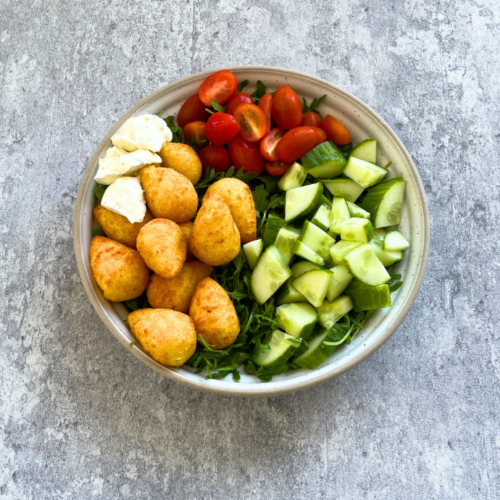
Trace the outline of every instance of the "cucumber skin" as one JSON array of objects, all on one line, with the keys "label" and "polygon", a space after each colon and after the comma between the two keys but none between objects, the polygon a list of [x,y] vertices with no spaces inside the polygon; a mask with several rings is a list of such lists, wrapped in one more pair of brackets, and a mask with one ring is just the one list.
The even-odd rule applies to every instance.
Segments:
[{"label": "cucumber skin", "polygon": [[306,352],[309,347],[307,342],[306,339],[302,338],[302,340],[301,344],[295,351],[289,359],[291,361],[300,356],[305,352]]},{"label": "cucumber skin", "polygon": [[307,210],[302,213],[300,213],[294,217],[287,220],[286,217],[286,207],[285,210],[285,219],[286,223],[294,222],[295,224],[299,224],[305,220],[309,215],[313,213],[318,209],[321,204],[323,193],[323,184],[320,182],[318,182],[320,188],[313,199],[309,210]]},{"label": "cucumber skin", "polygon": [[[296,347],[289,344],[287,350],[283,353],[274,361],[270,363],[263,365],[258,362],[260,356],[255,360],[255,364],[259,366],[264,366],[267,368],[271,368],[285,364],[296,351],[300,346]],[[299,338],[298,340],[303,340]]]},{"label": "cucumber skin", "polygon": [[[332,141],[327,141],[317,146],[307,153],[301,158],[302,164],[305,169],[309,174],[319,178],[325,178],[329,179],[340,175],[346,163],[346,159],[338,147]],[[327,175],[323,174],[316,174],[317,171],[321,171],[321,168],[328,164],[331,165]],[[326,161],[325,161],[326,157],[330,158]]]},{"label": "cucumber skin", "polygon": [[[348,286],[344,292],[346,295],[350,297],[356,312],[379,309],[389,307],[391,306],[391,300],[389,286],[385,284],[372,287],[356,280]],[[375,307],[372,307],[373,302],[369,300],[366,300],[366,294],[372,292],[376,292],[378,301]]]},{"label": "cucumber skin", "polygon": [[293,297],[293,299],[286,299],[290,292],[289,286],[291,285],[290,278],[277,290],[276,295],[276,303],[278,306],[290,303],[308,303],[307,299],[301,294],[296,290],[297,294],[300,294],[300,297]]},{"label": "cucumber skin", "polygon": [[279,230],[285,225],[285,220],[277,216],[270,214],[266,222],[263,232],[262,238],[265,249],[275,243]]}]

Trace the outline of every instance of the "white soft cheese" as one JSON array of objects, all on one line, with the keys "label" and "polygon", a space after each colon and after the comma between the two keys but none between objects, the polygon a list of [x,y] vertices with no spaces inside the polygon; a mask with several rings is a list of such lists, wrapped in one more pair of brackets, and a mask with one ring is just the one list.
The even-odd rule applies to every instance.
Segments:
[{"label": "white soft cheese", "polygon": [[161,158],[157,155],[147,150],[139,149],[130,153],[117,147],[112,147],[108,149],[105,157],[99,160],[99,167],[95,179],[99,184],[110,185],[117,179],[122,176],[132,174],[144,166],[153,164],[156,165],[161,165]]},{"label": "white soft cheese", "polygon": [[111,138],[113,145],[128,151],[134,151],[138,149],[143,149],[158,152],[165,142],[171,142],[172,138],[172,132],[163,120],[159,116],[148,114],[131,118],[125,122],[115,135]]},{"label": "white soft cheese", "polygon": [[141,184],[137,177],[120,177],[106,189],[101,202],[102,206],[115,213],[125,216],[131,223],[142,222],[146,213],[146,204]]}]

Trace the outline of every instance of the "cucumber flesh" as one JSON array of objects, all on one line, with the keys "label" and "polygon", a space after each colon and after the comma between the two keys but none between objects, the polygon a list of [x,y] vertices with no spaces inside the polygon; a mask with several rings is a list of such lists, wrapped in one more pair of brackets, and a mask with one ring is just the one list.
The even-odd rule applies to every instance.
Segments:
[{"label": "cucumber flesh", "polygon": [[327,292],[332,276],[332,272],[325,269],[319,270],[312,270],[305,273],[292,280],[292,284],[299,292],[303,294],[306,298],[313,306],[318,307],[322,304]]},{"label": "cucumber flesh", "polygon": [[292,251],[294,246],[300,235],[300,233],[296,231],[284,227],[279,230],[276,240],[274,244],[280,253],[283,257],[287,265],[289,265],[294,255]]},{"label": "cucumber flesh", "polygon": [[370,139],[363,141],[354,147],[351,152],[351,156],[371,163],[376,165],[377,149],[377,141],[373,139]]},{"label": "cucumber flesh", "polygon": [[293,278],[297,277],[306,272],[313,270],[317,270],[321,269],[320,266],[309,261],[301,261],[292,265],[291,269],[292,273],[292,278]]},{"label": "cucumber flesh", "polygon": [[289,304],[282,305],[276,309],[276,320],[279,326],[288,334],[296,338],[308,339],[311,335],[318,318],[317,310],[309,304],[301,303],[291,303]]},{"label": "cucumber flesh", "polygon": [[278,250],[273,244],[264,251],[259,259],[251,275],[251,288],[256,300],[260,304],[265,303],[291,275],[291,271]]},{"label": "cucumber flesh", "polygon": [[258,239],[243,245],[243,251],[248,263],[251,270],[253,270],[263,250],[263,243],[262,239]]},{"label": "cucumber flesh", "polygon": [[343,174],[350,178],[364,188],[366,188],[374,185],[381,181],[387,174],[386,170],[366,161],[350,156],[344,169]]},{"label": "cucumber flesh", "polygon": [[367,243],[373,238],[373,228],[371,223],[369,219],[352,217],[348,220],[340,224],[340,231],[341,239],[345,241],[357,241]]},{"label": "cucumber flesh", "polygon": [[277,305],[280,305],[292,303],[308,303],[307,299],[299,292],[295,289],[291,283],[292,277],[284,284],[283,284],[276,294],[276,301]]},{"label": "cucumber flesh", "polygon": [[270,348],[266,350],[261,351],[255,362],[259,366],[269,368],[282,365],[289,359],[301,343],[301,339],[297,339],[279,330],[277,330],[272,333],[269,343]]},{"label": "cucumber flesh", "polygon": [[391,306],[391,302],[389,286],[386,284],[375,286],[370,286],[354,279],[345,291],[345,294],[351,298],[355,311],[361,311],[374,310]]},{"label": "cucumber flesh", "polygon": [[339,197],[351,202],[355,202],[364,190],[364,188],[352,180],[345,178],[340,178],[338,179],[328,180],[323,182],[326,188],[331,192],[334,197]]},{"label": "cucumber flesh", "polygon": [[363,244],[350,252],[344,257],[344,261],[350,273],[356,278],[366,284],[373,286],[384,284],[391,279],[386,269],[377,257],[373,248],[368,244]]},{"label": "cucumber flesh", "polygon": [[345,199],[343,198],[334,197],[332,203],[332,208],[330,214],[330,230],[335,234],[340,234],[340,224],[343,222],[348,220],[351,216]]},{"label": "cucumber flesh", "polygon": [[403,251],[387,251],[383,249],[383,245],[385,238],[386,234],[385,230],[381,229],[374,229],[374,236],[370,243],[376,254],[379,259],[385,267],[388,267],[399,261],[403,258]]},{"label": "cucumber flesh", "polygon": [[342,265],[338,265],[331,269],[333,275],[328,288],[326,297],[329,302],[333,301],[342,294],[353,278],[346,267]]},{"label": "cucumber flesh", "polygon": [[317,178],[326,179],[331,179],[341,174],[346,162],[345,157],[336,145],[333,142],[327,141],[317,146],[301,158],[302,164],[307,173]]},{"label": "cucumber flesh", "polygon": [[324,231],[329,231],[329,221],[331,209],[327,205],[323,204],[318,209],[312,218],[311,223],[315,225]]},{"label": "cucumber flesh", "polygon": [[305,221],[302,231],[298,240],[319,255],[322,259],[327,259],[330,254],[330,249],[335,243],[335,239],[330,236],[324,231],[315,225],[308,221]]},{"label": "cucumber flesh", "polygon": [[310,213],[314,212],[318,208],[323,192],[323,186],[321,183],[318,183],[292,189],[286,192],[285,211],[285,221],[290,222],[301,217],[305,217]]},{"label": "cucumber flesh", "polygon": [[297,162],[294,162],[285,174],[281,178],[278,183],[278,187],[284,191],[288,191],[302,186],[307,176],[307,172],[302,165]]},{"label": "cucumber flesh", "polygon": [[335,265],[343,265],[345,256],[350,252],[362,244],[361,242],[356,242],[340,241],[334,245],[330,250],[330,254]]},{"label": "cucumber flesh", "polygon": [[315,252],[300,241],[297,241],[293,249],[294,254],[322,267],[325,266],[325,260]]},{"label": "cucumber flesh", "polygon": [[347,204],[351,217],[356,217],[370,219],[370,213],[363,209],[357,205],[347,200]]},{"label": "cucumber flesh", "polygon": [[351,310],[353,309],[353,304],[351,300],[348,296],[344,295],[339,297],[332,302],[324,301],[322,305],[317,309],[318,313],[318,322],[325,328],[329,329]]},{"label": "cucumber flesh", "polygon": [[410,245],[406,238],[397,230],[388,232],[384,239],[383,248],[386,251],[402,251],[409,247]]},{"label": "cucumber flesh", "polygon": [[285,220],[273,214],[270,214],[267,219],[264,228],[262,237],[264,246],[266,248],[275,243],[278,233],[285,224]]}]

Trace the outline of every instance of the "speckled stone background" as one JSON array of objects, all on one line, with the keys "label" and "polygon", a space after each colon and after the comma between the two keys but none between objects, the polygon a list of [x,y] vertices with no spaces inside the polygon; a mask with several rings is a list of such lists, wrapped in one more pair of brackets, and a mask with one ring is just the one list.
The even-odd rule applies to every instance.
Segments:
[{"label": "speckled stone background", "polygon": [[[308,1],[298,0],[169,0],[0,0],[0,490],[1,499],[91,498],[262,499],[494,499],[500,497],[499,191],[500,131],[500,5],[497,0],[403,1],[369,0]],[[80,179],[89,158],[110,126],[135,102],[166,83],[206,68],[240,64],[272,65],[309,72],[343,87],[377,110],[399,134],[415,160],[427,192],[432,220],[432,246],[426,279],[411,313],[390,341],[359,367],[327,384],[296,394],[259,400],[218,397],[188,389],[159,376],[128,353],[104,327],[87,298],[76,269],[72,237],[73,208]]]}]

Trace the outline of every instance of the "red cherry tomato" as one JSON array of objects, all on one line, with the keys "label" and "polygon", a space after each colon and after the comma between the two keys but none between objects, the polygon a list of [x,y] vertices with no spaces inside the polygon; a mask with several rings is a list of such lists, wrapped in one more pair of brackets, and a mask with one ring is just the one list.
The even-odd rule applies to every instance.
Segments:
[{"label": "red cherry tomato", "polygon": [[238,106],[233,114],[240,127],[240,135],[245,139],[251,142],[255,142],[261,139],[267,132],[267,120],[262,110],[254,104],[243,103]]},{"label": "red cherry tomato", "polygon": [[351,140],[351,136],[349,132],[343,124],[338,120],[331,115],[327,115],[323,121],[323,128],[327,135],[328,139],[335,143],[337,145],[343,145],[348,144]]},{"label": "red cherry tomato", "polygon": [[261,155],[266,161],[271,162],[276,162],[279,158],[276,151],[276,148],[279,141],[285,134],[283,130],[278,127],[268,132],[261,142],[259,147]]},{"label": "red cherry tomato", "polygon": [[298,96],[291,88],[283,86],[279,86],[275,93],[272,104],[272,115],[278,127],[287,130],[291,129],[300,125],[302,118],[302,105]]},{"label": "red cherry tomato", "polygon": [[184,128],[184,126],[191,122],[198,121],[206,121],[210,114],[206,110],[207,106],[200,101],[197,94],[188,98],[181,107],[177,116],[177,122],[179,127]]},{"label": "red cherry tomato", "polygon": [[234,115],[234,112],[239,105],[243,103],[248,103],[253,104],[253,99],[248,93],[240,92],[233,95],[228,102],[226,106],[226,111],[224,112]]},{"label": "red cherry tomato", "polygon": [[280,176],[285,174],[288,170],[292,164],[291,162],[287,163],[278,160],[278,161],[271,162],[265,161],[264,163],[266,171],[272,176]]},{"label": "red cherry tomato", "polygon": [[207,106],[211,107],[211,101],[215,101],[219,104],[225,104],[235,92],[237,89],[238,83],[233,73],[228,70],[222,70],[207,77],[200,86],[198,92],[199,99]]},{"label": "red cherry tomato", "polygon": [[195,147],[200,148],[204,146],[204,142],[199,141],[207,141],[205,133],[205,129],[206,123],[202,121],[196,121],[187,124],[183,127],[183,131],[184,137],[187,141],[193,141]]},{"label": "red cherry tomato", "polygon": [[327,141],[327,136],[325,131],[321,128],[316,127],[312,127],[316,132],[318,134],[318,138],[317,142],[315,146]]},{"label": "red cherry tomato", "polygon": [[270,131],[272,127],[271,128],[272,115],[272,111],[273,95],[270,93],[266,93],[259,101],[258,106],[263,112],[266,118],[268,125],[268,131]]},{"label": "red cherry tomato", "polygon": [[293,162],[315,147],[319,136],[313,127],[305,126],[301,126],[289,130],[278,143],[277,148],[276,148],[279,159],[284,162]]},{"label": "red cherry tomato", "polygon": [[264,167],[264,163],[259,151],[258,144],[247,141],[242,136],[236,136],[229,144],[229,150],[233,164],[237,172],[244,167],[244,173],[251,172],[255,172],[259,176],[262,172]]},{"label": "red cherry tomato", "polygon": [[217,172],[225,172],[231,167],[232,163],[228,150],[224,146],[214,145],[208,145],[203,148],[199,151],[198,155],[202,163],[203,169],[209,167],[213,169]]},{"label": "red cherry tomato", "polygon": [[309,112],[303,113],[302,118],[300,125],[303,126],[310,126],[315,127],[322,128],[322,122],[321,118],[316,112],[310,111]]},{"label": "red cherry tomato", "polygon": [[205,134],[208,140],[214,144],[219,145],[223,145],[228,143],[240,132],[240,126],[234,117],[226,113],[217,112],[210,116],[210,117],[207,121],[205,128]]}]

